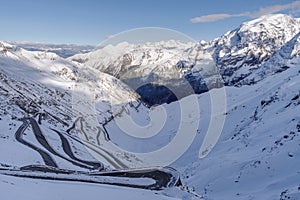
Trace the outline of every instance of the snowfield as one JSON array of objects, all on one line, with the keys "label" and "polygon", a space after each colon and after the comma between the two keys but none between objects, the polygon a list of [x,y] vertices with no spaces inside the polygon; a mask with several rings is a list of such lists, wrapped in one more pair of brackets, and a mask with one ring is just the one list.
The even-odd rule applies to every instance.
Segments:
[{"label": "snowfield", "polygon": [[5,176],[0,175],[0,182],[1,194],[2,198],[11,199],[28,199],[32,200],[49,199],[72,199],[76,200],[87,199],[92,199],[96,198],[103,199],[113,199],[120,200],[118,199],[130,200],[134,199],[153,200],[174,200],[182,198],[168,197],[165,195],[160,194],[160,192],[156,193],[150,191],[144,190],[130,189],[122,187],[105,186],[101,185],[93,184],[88,184],[64,182],[25,179]]}]

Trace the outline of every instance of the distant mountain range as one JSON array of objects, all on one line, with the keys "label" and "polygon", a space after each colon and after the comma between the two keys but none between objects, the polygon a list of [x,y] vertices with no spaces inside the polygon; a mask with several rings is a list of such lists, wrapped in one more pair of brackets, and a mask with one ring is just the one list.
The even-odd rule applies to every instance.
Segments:
[{"label": "distant mountain range", "polygon": [[55,53],[60,56],[60,57],[65,58],[72,56],[76,54],[83,53],[87,53],[95,49],[95,46],[89,45],[84,45],[64,44],[48,44],[44,43],[26,42],[8,41],[7,43],[18,46],[19,47],[25,49],[29,51],[43,51]]}]

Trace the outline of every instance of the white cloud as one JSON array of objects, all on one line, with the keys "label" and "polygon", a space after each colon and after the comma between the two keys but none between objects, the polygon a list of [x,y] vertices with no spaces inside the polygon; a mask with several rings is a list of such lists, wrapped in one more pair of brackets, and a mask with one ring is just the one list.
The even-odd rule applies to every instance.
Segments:
[{"label": "white cloud", "polygon": [[107,39],[111,39],[115,38],[115,35],[109,35],[105,38]]},{"label": "white cloud", "polygon": [[296,10],[296,8],[299,12],[300,6],[300,1],[295,1],[295,2],[287,4],[281,5],[276,5],[263,8],[256,12],[250,13],[248,16],[252,18],[256,18],[264,15],[276,13],[283,11],[289,11]]},{"label": "white cloud", "polygon": [[239,17],[243,16],[252,18],[256,18],[264,15],[276,13],[284,11],[296,12],[300,12],[300,1],[294,1],[294,2],[287,4],[279,5],[275,5],[267,7],[260,8],[258,11],[252,12],[247,12],[236,14],[229,14],[225,13],[217,14],[206,15],[198,17],[192,18],[191,21],[193,23],[197,23],[210,22],[222,20],[228,18],[235,17]]},{"label": "white cloud", "polygon": [[233,17],[232,15],[228,14],[210,14],[212,15],[207,15],[193,18],[192,17],[191,22],[195,23],[206,22],[211,22],[220,20],[228,18]]}]

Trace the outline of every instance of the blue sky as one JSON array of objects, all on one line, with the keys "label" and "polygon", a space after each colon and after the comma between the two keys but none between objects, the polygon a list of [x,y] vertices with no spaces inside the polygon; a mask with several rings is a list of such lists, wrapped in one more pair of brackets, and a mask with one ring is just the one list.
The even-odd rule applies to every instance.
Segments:
[{"label": "blue sky", "polygon": [[0,25],[1,29],[0,34],[0,40],[27,41],[32,41],[52,43],[98,44],[107,37],[132,28],[149,27],[160,27],[173,29],[189,36],[196,40],[209,40],[237,27],[243,22],[259,16],[265,13],[286,13],[299,17],[300,9],[300,0],[268,0],[264,1],[258,0],[245,1],[241,0],[210,0],[206,1],[196,0],[97,0],[25,0],[12,0],[6,1],[0,0]]}]

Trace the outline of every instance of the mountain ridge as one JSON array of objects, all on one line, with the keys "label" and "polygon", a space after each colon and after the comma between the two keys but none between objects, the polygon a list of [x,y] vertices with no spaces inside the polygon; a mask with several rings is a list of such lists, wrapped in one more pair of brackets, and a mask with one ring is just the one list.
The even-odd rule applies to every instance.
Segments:
[{"label": "mountain ridge", "polygon": [[[242,85],[253,84],[255,74],[259,68],[264,68],[265,63],[273,57],[283,47],[293,49],[296,44],[290,42],[300,31],[300,19],[293,18],[287,15],[278,14],[261,17],[252,21],[243,23],[240,27],[232,31],[227,32],[222,36],[209,42],[187,43],[173,42],[161,42],[150,44],[134,44],[124,43],[121,45],[109,45],[109,49],[103,48],[91,53],[72,56],[68,60],[75,63],[89,66],[123,80],[129,85],[134,88],[138,85],[145,85],[149,83],[153,85],[164,85],[171,88],[179,86],[184,87],[181,80],[186,79],[197,94],[207,92],[207,88],[218,87],[222,85],[221,81],[215,78],[208,78],[218,74],[221,76],[225,85],[241,86]],[[147,89],[155,91],[160,90],[150,85]],[[178,98],[189,95],[189,93],[181,93]],[[298,55],[300,51],[295,51],[294,56]],[[170,91],[164,91],[169,96]],[[139,93],[142,97],[147,94]],[[174,79],[173,83],[167,80]],[[165,102],[154,102],[159,104]],[[209,66],[205,63],[210,62]],[[135,81],[130,82],[131,78]],[[167,102],[173,101],[167,99]],[[136,76],[139,80],[137,83]]]}]

